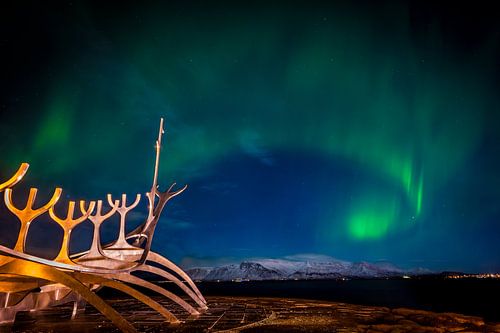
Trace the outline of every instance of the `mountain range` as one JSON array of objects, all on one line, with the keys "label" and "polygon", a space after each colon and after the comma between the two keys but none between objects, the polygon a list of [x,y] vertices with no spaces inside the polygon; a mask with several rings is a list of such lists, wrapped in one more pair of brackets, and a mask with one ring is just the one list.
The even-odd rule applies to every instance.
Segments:
[{"label": "mountain range", "polygon": [[228,281],[251,280],[294,280],[317,279],[365,278],[376,278],[397,277],[430,274],[431,271],[421,268],[406,270],[397,267],[389,263],[349,262],[322,255],[300,255],[285,257],[281,259],[250,259],[239,262],[212,267],[194,267],[186,269],[187,274],[194,280],[199,281]]}]

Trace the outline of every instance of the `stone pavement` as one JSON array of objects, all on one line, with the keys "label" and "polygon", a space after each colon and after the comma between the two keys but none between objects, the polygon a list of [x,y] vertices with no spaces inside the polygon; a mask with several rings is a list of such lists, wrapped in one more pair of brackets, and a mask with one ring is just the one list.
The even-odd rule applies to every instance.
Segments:
[{"label": "stone pavement", "polygon": [[[209,310],[198,317],[189,317],[181,310],[159,298],[156,299],[168,306],[183,323],[178,325],[165,324],[161,316],[138,302],[130,299],[119,299],[109,300],[112,306],[117,310],[141,332],[339,332],[383,333],[388,332],[442,333],[455,332],[467,333],[478,332],[491,333],[500,332],[500,324],[486,323],[480,318],[449,313],[435,313],[426,311],[407,309],[395,309],[330,302],[277,298],[207,297],[209,304]],[[19,313],[15,325],[0,327],[0,332],[118,332],[118,330],[99,313],[90,306],[74,320],[70,319],[72,306],[67,305],[51,309],[28,313]]]}]

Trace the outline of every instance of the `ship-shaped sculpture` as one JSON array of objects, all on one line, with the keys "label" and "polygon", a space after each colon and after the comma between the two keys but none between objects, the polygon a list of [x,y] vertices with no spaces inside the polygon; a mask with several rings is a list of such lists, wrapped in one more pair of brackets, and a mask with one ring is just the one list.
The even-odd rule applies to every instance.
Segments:
[{"label": "ship-shaped sculpture", "polygon": [[[72,318],[89,303],[93,306],[124,332],[136,332],[134,326],[125,319],[99,296],[95,292],[102,287],[109,287],[120,291],[134,298],[158,312],[170,323],[179,323],[178,319],[166,308],[150,297],[131,286],[137,286],[150,290],[167,298],[180,306],[190,314],[195,316],[207,309],[206,301],[190,277],[171,261],[150,249],[156,225],[167,202],[184,191],[187,186],[174,190],[175,182],[164,193],[158,189],[158,175],[163,124],[161,118],[156,150],[156,156],[152,188],[146,195],[149,204],[147,217],[144,222],[131,232],[126,235],[125,228],[127,214],[138,205],[142,195],[137,194],[133,203],[127,203],[127,195],[123,193],[120,199],[115,199],[109,193],[106,200],[109,207],[105,213],[103,200],[86,202],[81,200],[77,206],[75,201],[69,201],[66,216],[58,216],[54,209],[61,196],[62,189],[56,188],[50,200],[44,205],[38,208],[33,207],[38,189],[31,187],[25,208],[17,208],[12,201],[13,188],[25,175],[29,167],[28,163],[22,163],[16,173],[8,180],[0,184],[0,192],[4,192],[4,202],[9,211],[16,216],[21,225],[16,243],[13,249],[0,245],[0,324],[13,323],[17,312],[37,310],[70,302],[74,302]],[[30,225],[38,217],[47,212],[53,221],[63,229],[63,239],[58,255],[52,261],[26,253],[26,238]],[[92,244],[90,250],[70,256],[69,249],[72,229],[87,219],[91,221],[94,227]],[[118,238],[110,244],[102,244],[100,238],[100,226],[116,212],[121,217]],[[151,282],[131,274],[135,272],[147,272],[174,283],[186,294],[179,296]]]}]

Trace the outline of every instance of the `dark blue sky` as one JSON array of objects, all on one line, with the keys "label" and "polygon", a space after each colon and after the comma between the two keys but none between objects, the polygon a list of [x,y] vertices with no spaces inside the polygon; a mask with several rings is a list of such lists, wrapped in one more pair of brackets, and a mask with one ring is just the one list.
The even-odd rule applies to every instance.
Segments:
[{"label": "dark blue sky", "polygon": [[[166,133],[161,162],[160,186],[167,187],[171,181],[190,184],[188,190],[170,202],[158,227],[153,248],[178,262],[215,261],[257,257],[278,257],[300,253],[320,253],[347,260],[388,261],[404,267],[419,266],[437,270],[500,271],[500,137],[499,96],[500,22],[497,12],[485,4],[447,6],[419,1],[355,2],[256,3],[248,5],[229,3],[191,3],[107,4],[79,1],[55,4],[2,5],[0,37],[2,62],[0,176],[7,177],[23,160],[31,164],[28,177],[14,192],[21,203],[30,186],[37,186],[46,197],[55,185],[64,187],[65,199],[100,199],[107,193],[132,195],[150,190],[154,157],[153,145],[160,116],[165,118]],[[51,257],[47,240],[61,233],[44,215],[31,229],[28,250]],[[89,241],[90,224],[84,223],[76,230],[74,248],[84,248]],[[15,231],[16,221],[1,207],[2,228]],[[145,202],[131,218],[130,227],[144,217]],[[112,238],[117,223],[112,221],[103,230],[105,238]],[[11,244],[14,237],[5,231],[2,243]]]}]

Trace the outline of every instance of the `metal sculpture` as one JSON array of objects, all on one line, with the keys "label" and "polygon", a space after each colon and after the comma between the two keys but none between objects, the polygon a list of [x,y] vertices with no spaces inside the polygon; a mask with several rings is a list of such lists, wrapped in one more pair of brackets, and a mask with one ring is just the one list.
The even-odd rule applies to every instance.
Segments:
[{"label": "metal sculpture", "polygon": [[[105,257],[102,247],[100,237],[100,228],[103,222],[112,216],[116,212],[119,205],[119,200],[112,201],[110,193],[108,195],[108,201],[111,205],[111,209],[106,213],[102,216],[102,200],[97,200],[96,213],[93,215],[89,215],[88,218],[94,225],[93,236],[91,246],[88,252],[79,258],[79,262],[83,263],[85,261],[91,262],[95,260],[100,258]],[[80,208],[83,212],[85,209],[83,205]]]},{"label": "metal sculpture", "polygon": [[[127,195],[122,193],[121,200],[114,200],[109,193],[106,199],[110,207],[107,213],[103,213],[103,200],[89,201],[88,208],[84,201],[79,202],[80,217],[75,217],[75,201],[68,201],[66,217],[60,217],[55,211],[55,205],[60,200],[62,189],[56,188],[50,200],[38,209],[33,207],[37,192],[36,188],[31,187],[25,208],[19,209],[12,202],[12,187],[22,180],[29,167],[28,163],[23,163],[11,178],[0,184],[0,192],[4,192],[4,201],[9,211],[16,216],[21,225],[15,246],[11,249],[0,244],[0,324],[12,323],[18,311],[33,311],[70,302],[74,304],[72,318],[89,303],[93,306],[124,332],[136,332],[135,328],[94,292],[105,286],[127,294],[158,312],[170,323],[179,323],[178,319],[167,309],[153,299],[130,286],[135,285],[151,290],[169,299],[184,309],[191,315],[197,315],[207,309],[206,301],[196,286],[186,273],[166,258],[151,250],[153,235],[163,209],[168,201],[184,191],[187,186],[174,191],[175,182],[164,192],[159,191],[157,183],[162,133],[164,133],[162,118],[155,148],[156,154],[153,183],[150,191],[145,194],[149,202],[147,219],[131,233],[125,234],[126,215],[140,203],[141,195],[137,194],[134,202],[127,206]],[[57,256],[52,260],[42,258],[26,253],[26,240],[30,225],[38,217],[46,212],[63,229],[63,239]],[[87,251],[72,255],[69,252],[72,230],[79,224],[88,219],[94,226],[91,248]],[[117,239],[110,244],[102,244],[100,237],[100,226],[117,212],[120,216],[120,227]],[[185,299],[151,282],[130,274],[138,271],[147,272],[174,283],[185,293]]]},{"label": "metal sculpture", "polygon": [[26,238],[30,224],[34,219],[49,210],[59,199],[62,192],[62,188],[56,188],[52,197],[48,203],[37,209],[33,209],[33,206],[36,196],[38,190],[35,188],[31,188],[29,194],[25,208],[21,210],[15,207],[12,201],[12,189],[8,187],[5,191],[5,202],[6,206],[20,221],[21,225],[17,241],[13,249],[24,253],[25,249],[25,244]]}]

